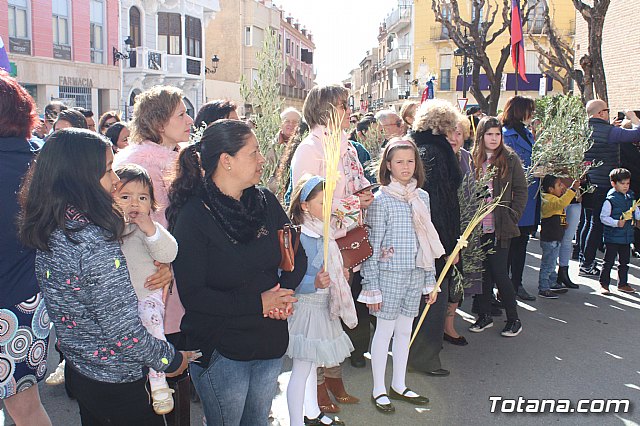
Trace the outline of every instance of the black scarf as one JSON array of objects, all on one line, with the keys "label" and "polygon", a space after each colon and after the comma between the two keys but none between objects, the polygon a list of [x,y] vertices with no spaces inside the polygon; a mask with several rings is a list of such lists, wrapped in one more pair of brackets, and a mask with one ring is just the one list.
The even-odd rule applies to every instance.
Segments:
[{"label": "black scarf", "polygon": [[255,239],[267,234],[266,225],[266,199],[262,191],[255,186],[245,189],[239,201],[221,192],[212,179],[204,179],[203,201],[208,206],[213,217],[220,225],[223,230],[234,243],[246,244]]}]

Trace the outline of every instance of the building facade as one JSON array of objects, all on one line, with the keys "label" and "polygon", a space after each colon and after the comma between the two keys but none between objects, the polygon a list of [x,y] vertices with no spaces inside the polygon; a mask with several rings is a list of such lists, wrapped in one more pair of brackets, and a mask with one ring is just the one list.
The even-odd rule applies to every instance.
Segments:
[{"label": "building facade", "polygon": [[[377,60],[373,62],[368,94],[363,96],[362,110],[373,111],[385,108],[399,109],[405,100],[420,100],[427,86],[435,97],[445,99],[455,104],[463,97],[463,86],[467,88],[467,107],[478,104],[468,89],[471,84],[472,62],[468,61],[466,80],[464,76],[463,58],[443,25],[436,22],[431,0],[398,0],[397,5],[379,26],[377,53]],[[539,67],[539,58],[532,39],[536,39],[544,49],[549,46],[543,23],[544,4],[531,0],[525,0],[533,6],[528,22],[524,25],[526,75],[529,83],[520,82],[519,94],[535,97],[562,92],[560,84],[543,75]],[[548,0],[550,16],[555,29],[569,42],[573,42],[575,31],[575,11],[571,0]],[[515,90],[515,72],[510,57],[505,66],[501,87],[505,95],[501,97],[499,104],[500,109]],[[501,49],[511,43],[508,29],[497,37],[486,51],[493,65],[499,61]],[[462,19],[471,20],[473,1],[457,1]],[[480,78],[482,89],[490,90],[488,80],[481,70]],[[360,62],[361,73],[365,73],[369,63],[366,59]],[[502,21],[499,12],[490,34]]]},{"label": "building facade", "polygon": [[[633,0],[618,0],[610,4],[607,12],[602,35],[602,53],[607,83],[608,104],[611,111],[611,116],[615,117],[617,112],[629,109],[636,111],[640,110],[640,100],[637,90],[632,89],[635,85],[633,81],[633,70],[640,69],[640,32],[630,29],[638,28],[637,17],[634,13],[629,13],[637,6],[637,2]],[[575,58],[576,68],[580,68],[579,61],[588,51],[588,38],[587,23],[578,12],[576,20]]]},{"label": "building facade", "polygon": [[386,78],[384,82],[384,90],[380,95],[384,102],[378,101],[379,106],[381,103],[398,111],[404,100],[410,96],[411,65],[413,61],[414,32],[413,23],[413,0],[399,0],[397,6],[385,19],[383,25],[384,35],[380,41],[384,44],[385,54],[381,65],[386,71]]},{"label": "building facade", "polygon": [[285,106],[293,106],[300,109],[308,92],[314,84],[315,72],[313,65],[313,58],[315,47],[311,33],[290,17],[285,17],[283,11],[267,0],[220,0],[221,11],[206,29],[207,57],[215,55],[219,60],[217,71],[206,75],[206,96],[208,100],[217,99],[231,99],[238,105],[240,115],[251,114],[253,106],[246,104],[241,94],[241,77],[251,84],[258,79],[258,53],[262,48],[266,31],[272,31],[277,37],[282,59],[282,73],[279,79],[281,97]]},{"label": "building facade", "polygon": [[19,82],[29,91],[36,102],[40,111],[52,100],[60,100],[71,106],[81,106],[92,110],[97,114],[118,107],[119,71],[112,61],[111,48],[118,45],[118,0],[24,0],[0,0],[0,34],[5,42],[13,73]]},{"label": "building facade", "polygon": [[[146,0],[122,0],[120,6],[120,31],[122,35],[118,47],[119,52],[129,50],[128,57],[118,61],[122,69],[122,93],[118,103],[130,118],[136,95],[155,85],[169,85],[181,88],[185,95],[184,100],[189,114],[193,117],[205,100],[205,75],[210,64],[205,54],[206,50],[205,28],[221,8],[217,0],[166,0],[162,1]],[[126,46],[124,40],[130,42]]]},{"label": "building facade", "polygon": [[[429,80],[433,81],[435,97],[446,99],[455,104],[462,96],[464,75],[461,56],[455,56],[457,47],[451,40],[446,28],[441,24],[436,22],[430,0],[415,0],[414,15],[414,48],[412,70],[414,84],[411,88],[411,95],[419,100]],[[528,84],[520,80],[519,87],[519,94],[535,97],[562,92],[560,84],[543,75],[539,67],[539,56],[531,39],[535,38],[544,49],[548,47],[547,36],[544,31],[543,14],[545,5],[541,2],[536,5],[536,0],[523,0],[533,6],[528,20],[523,26],[525,45],[525,59]],[[575,9],[571,0],[547,0],[552,24],[571,43],[575,33]],[[505,95],[500,97],[499,110],[515,90],[515,71],[510,57],[505,66],[501,88]],[[501,49],[510,44],[510,36],[508,28],[486,50],[492,64],[498,64]],[[459,1],[461,18],[469,21],[473,14],[471,1]],[[499,12],[489,34],[503,24]],[[472,64],[468,64],[466,83],[467,89],[471,84]],[[480,76],[481,86],[485,84],[488,95],[488,80],[482,70]],[[468,106],[477,104],[471,93],[467,90]],[[482,9],[480,19],[481,21],[486,10]]]},{"label": "building facade", "polygon": [[279,40],[282,42],[282,54],[284,70],[280,80],[280,94],[287,106],[292,106],[302,110],[302,106],[310,89],[314,86],[315,74],[313,63],[313,58],[315,47],[311,33],[296,20],[290,16],[283,19],[283,11],[281,14],[281,31]]}]

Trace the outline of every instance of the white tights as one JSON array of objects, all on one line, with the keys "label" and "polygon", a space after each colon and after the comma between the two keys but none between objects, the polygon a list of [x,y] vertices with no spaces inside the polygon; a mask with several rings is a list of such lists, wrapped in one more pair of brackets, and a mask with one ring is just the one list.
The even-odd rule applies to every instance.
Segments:
[{"label": "white tights", "polygon": [[[387,393],[385,383],[385,374],[388,352],[390,341],[393,335],[392,355],[393,353],[393,367],[392,386],[394,390],[400,393],[404,392],[406,388],[405,380],[406,370],[408,360],[410,337],[413,323],[413,319],[405,316],[399,315],[396,320],[386,320],[378,318],[371,346],[371,359],[373,378],[373,396],[376,397]],[[385,405],[391,402],[386,398],[381,398],[377,401]],[[417,396],[411,392],[406,396]]]},{"label": "white tights", "polygon": [[[294,359],[290,378],[287,390],[287,399],[290,421],[290,426],[304,426],[304,414],[309,418],[316,418],[320,415],[320,411],[317,400],[317,385],[316,364],[306,361]],[[331,422],[331,419],[325,416],[320,420],[324,423],[326,421]]]}]

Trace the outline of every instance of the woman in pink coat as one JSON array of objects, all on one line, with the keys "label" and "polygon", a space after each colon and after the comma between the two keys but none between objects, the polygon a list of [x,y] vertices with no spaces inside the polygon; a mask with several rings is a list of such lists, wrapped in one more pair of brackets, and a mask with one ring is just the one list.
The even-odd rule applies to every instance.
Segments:
[{"label": "woman in pink coat", "polygon": [[[179,148],[179,142],[188,142],[193,121],[187,113],[183,98],[183,93],[180,89],[169,86],[156,86],[137,96],[134,108],[134,118],[130,125],[131,133],[128,146],[117,153],[114,158],[114,169],[123,164],[135,164],[145,168],[152,179],[155,198],[158,204],[157,210],[151,213],[152,219],[166,228],[168,224],[164,212],[169,203],[167,193],[174,175]],[[167,295],[164,324],[166,339],[178,347],[182,346],[180,335],[180,324],[184,311],[175,284]],[[188,391],[188,381],[184,380],[179,388]],[[188,413],[189,408],[185,407]]]},{"label": "woman in pink coat", "polygon": [[[349,128],[350,107],[348,103],[349,91],[341,85],[315,86],[308,94],[303,107],[304,118],[310,129],[309,135],[298,146],[293,156],[291,164],[292,182],[294,186],[303,175],[308,174],[326,177],[324,161],[324,141],[329,133],[328,125],[331,113],[334,109],[341,118],[342,138],[340,148],[340,159],[338,167],[339,176],[333,196],[333,208],[337,212],[332,223],[336,229],[336,237],[342,236],[359,222],[362,209],[366,209],[374,199],[371,191],[367,189],[369,183],[364,176],[363,168],[359,161],[355,147],[349,141],[345,130]],[[357,403],[358,399],[348,394],[343,384],[341,366],[327,368],[319,367],[318,372],[317,390],[319,407],[323,413],[335,413],[339,411],[339,406],[333,403],[329,395],[330,391],[338,403]],[[361,303],[355,303],[359,326],[346,330],[355,348],[351,358],[351,364],[356,367],[365,367],[363,354],[368,350],[370,336],[369,317],[367,307]],[[359,266],[354,269],[351,281],[352,291],[355,300],[361,289]]]}]

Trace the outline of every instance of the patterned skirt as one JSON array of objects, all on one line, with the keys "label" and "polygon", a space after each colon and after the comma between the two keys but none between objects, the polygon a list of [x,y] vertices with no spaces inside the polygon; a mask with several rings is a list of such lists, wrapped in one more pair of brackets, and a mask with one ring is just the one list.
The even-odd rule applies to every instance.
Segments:
[{"label": "patterned skirt", "polygon": [[315,363],[319,367],[331,367],[338,366],[345,358],[349,357],[354,348],[349,338],[343,330],[340,319],[330,319],[329,296],[328,292],[319,292],[312,294],[299,294],[295,296],[299,299],[294,306],[294,314],[288,319],[289,343],[286,354],[291,358]]},{"label": "patterned skirt", "polygon": [[8,398],[35,385],[44,378],[47,370],[47,356],[50,322],[42,294],[40,293],[13,307],[0,309],[0,399]]}]

